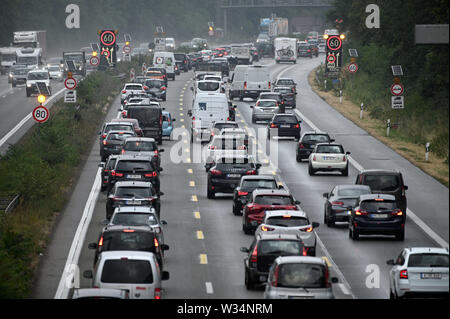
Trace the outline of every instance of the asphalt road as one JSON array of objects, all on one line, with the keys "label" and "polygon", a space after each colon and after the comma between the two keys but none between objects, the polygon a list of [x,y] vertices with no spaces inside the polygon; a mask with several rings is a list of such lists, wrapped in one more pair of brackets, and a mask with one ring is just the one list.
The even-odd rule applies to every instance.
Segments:
[{"label": "asphalt road", "polygon": [[[165,298],[193,299],[214,298],[262,298],[263,291],[246,291],[244,284],[243,253],[239,252],[239,247],[251,245],[252,236],[243,234],[241,227],[241,218],[231,215],[231,196],[219,196],[214,200],[206,199],[206,175],[203,164],[188,159],[195,151],[189,142],[189,131],[185,130],[173,141],[164,141],[162,159],[161,190],[165,193],[161,202],[161,218],[167,220],[168,226],[165,230],[165,241],[171,248],[166,254],[165,270],[170,272],[171,279],[163,283]],[[395,258],[404,246],[436,246],[435,241],[409,218],[406,225],[406,238],[404,242],[397,242],[391,238],[368,237],[356,242],[351,241],[345,224],[331,229],[323,224],[323,202],[322,193],[327,192],[336,184],[355,182],[357,169],[351,165],[348,178],[336,174],[320,174],[310,177],[307,172],[307,163],[297,163],[295,159],[295,143],[291,140],[279,140],[277,156],[262,157],[263,173],[276,174],[301,203],[302,208],[308,213],[310,220],[320,222],[321,226],[316,231],[319,239],[317,255],[325,258],[331,267],[332,275],[340,277],[340,283],[332,287],[337,298],[368,298],[375,299],[388,298],[388,266],[384,263],[388,259]],[[378,141],[341,116],[311,91],[306,79],[309,72],[323,60],[322,56],[316,59],[299,59],[296,66],[288,64],[276,65],[270,60],[264,60],[261,64],[268,64],[274,79],[284,72],[284,76],[294,78],[298,84],[297,108],[303,117],[302,132],[309,131],[315,126],[329,133],[348,150],[352,152],[352,158],[365,168],[398,168],[403,172],[406,184],[410,187],[407,193],[409,208],[440,236],[448,241],[448,190]],[[96,241],[105,217],[105,193],[100,193],[96,201],[94,182],[100,161],[98,143],[95,143],[69,203],[58,224],[54,235],[42,259],[40,271],[35,287],[34,298],[53,298],[56,292],[71,247],[78,247],[79,255],[75,254],[74,260],[80,273],[92,268],[94,252],[87,249],[88,243]],[[189,88],[193,73],[189,72],[177,77],[176,82],[169,82],[167,102],[161,103],[177,120],[175,127],[190,127],[187,114],[192,98]],[[235,102],[238,106],[237,120],[241,126],[250,129],[265,126],[251,124],[251,101]],[[89,209],[85,204],[92,200],[92,217],[85,222],[86,240],[81,235],[76,243],[71,245],[78,226]],[[117,117],[118,98],[107,116],[108,120]],[[182,162],[172,161],[177,150],[182,150],[183,158]],[[90,287],[90,280],[80,278],[80,287]],[[374,276],[374,288],[369,288],[367,280]],[[379,269],[379,277],[375,277],[372,269]]]}]

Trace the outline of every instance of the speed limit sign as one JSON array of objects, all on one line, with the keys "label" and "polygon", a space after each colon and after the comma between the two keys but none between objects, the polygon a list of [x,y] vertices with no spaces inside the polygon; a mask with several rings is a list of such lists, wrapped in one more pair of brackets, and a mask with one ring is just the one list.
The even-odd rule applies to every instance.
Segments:
[{"label": "speed limit sign", "polygon": [[95,67],[96,65],[97,67],[100,61],[99,57],[95,56],[92,56],[90,59],[90,64]]},{"label": "speed limit sign", "polygon": [[330,36],[327,41],[327,45],[328,49],[332,51],[336,51],[340,49],[342,46],[342,41],[339,36]]},{"label": "speed limit sign", "polygon": [[41,105],[40,105],[33,110],[32,115],[34,120],[39,123],[43,123],[47,121],[49,117],[49,113],[48,109]]}]

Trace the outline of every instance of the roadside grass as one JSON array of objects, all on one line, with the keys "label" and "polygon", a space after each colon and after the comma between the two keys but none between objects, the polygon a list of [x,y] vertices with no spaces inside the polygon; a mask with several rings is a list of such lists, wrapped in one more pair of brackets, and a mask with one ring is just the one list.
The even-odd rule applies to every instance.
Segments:
[{"label": "roadside grass", "polygon": [[[316,74],[317,68],[308,75],[309,82],[315,93],[344,116],[395,151],[428,174],[436,179],[447,187],[449,187],[449,173],[448,152],[445,154],[445,148],[448,148],[448,136],[446,141],[442,134],[434,135],[424,131],[423,125],[421,125],[422,118],[415,118],[411,116],[408,120],[402,120],[399,129],[390,128],[390,137],[387,137],[387,122],[374,117],[368,109],[364,111],[362,121],[360,118],[360,105],[353,103],[349,97],[344,94],[342,104],[340,103],[339,92],[328,87],[326,91],[323,84],[319,85],[316,80]],[[425,139],[436,145],[438,142],[440,147],[444,147],[444,151],[433,152],[432,147],[429,157],[429,162],[425,161],[425,144]],[[403,126],[408,126],[407,132],[400,132]],[[367,101],[367,96],[362,93],[360,98]],[[395,117],[391,116],[391,124],[395,124]],[[417,132],[413,135],[411,132]],[[444,121],[447,119],[439,119]],[[423,136],[426,136],[424,140]]]}]

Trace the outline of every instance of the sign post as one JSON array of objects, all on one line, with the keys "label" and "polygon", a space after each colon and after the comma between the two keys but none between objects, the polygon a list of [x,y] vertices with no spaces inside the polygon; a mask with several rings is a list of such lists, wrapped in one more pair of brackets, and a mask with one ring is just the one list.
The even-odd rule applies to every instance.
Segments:
[{"label": "sign post", "polygon": [[426,152],[425,157],[426,161],[429,161],[430,143],[428,141],[426,144]]},{"label": "sign post", "polygon": [[390,133],[391,123],[389,118],[387,121],[387,137],[391,136],[390,135]]},{"label": "sign post", "polygon": [[133,67],[130,71],[130,81],[133,82],[135,78],[135,71]]}]

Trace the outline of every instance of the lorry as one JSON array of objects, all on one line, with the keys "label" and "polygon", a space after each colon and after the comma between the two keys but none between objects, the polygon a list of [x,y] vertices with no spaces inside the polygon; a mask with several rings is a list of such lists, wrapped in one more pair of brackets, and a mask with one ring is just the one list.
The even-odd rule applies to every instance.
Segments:
[{"label": "lorry", "polygon": [[13,33],[13,46],[20,48],[41,48],[41,55],[44,60],[47,54],[46,37],[46,31],[17,31]]},{"label": "lorry", "polygon": [[16,62],[16,54],[17,48],[15,47],[4,47],[0,48],[0,71],[2,75],[6,74],[10,69]]},{"label": "lorry", "polygon": [[295,38],[277,37],[279,38],[275,38],[274,42],[275,54],[275,59],[276,63],[285,62],[292,62],[296,65],[297,55],[297,41]]},{"label": "lorry", "polygon": [[250,48],[248,45],[232,45],[230,54],[237,59],[238,65],[251,65],[252,63],[252,58]]},{"label": "lorry", "polygon": [[[64,72],[64,78],[67,77],[67,72],[71,71],[73,75],[77,74],[82,76],[86,76],[86,59],[85,52],[83,51],[71,51],[67,52],[63,52],[63,58],[61,61],[62,66],[63,64]],[[69,68],[71,65],[68,64],[67,61],[73,61],[74,65],[75,68]]]}]

